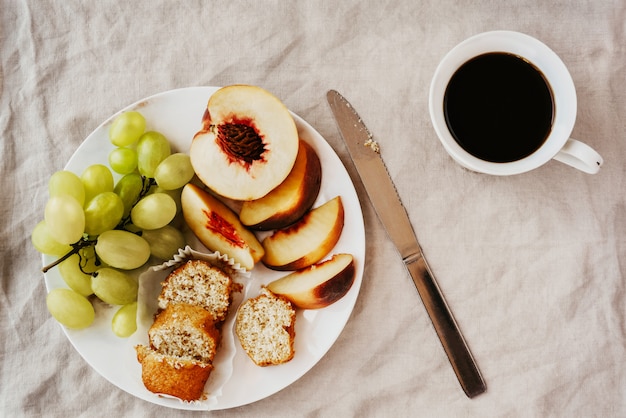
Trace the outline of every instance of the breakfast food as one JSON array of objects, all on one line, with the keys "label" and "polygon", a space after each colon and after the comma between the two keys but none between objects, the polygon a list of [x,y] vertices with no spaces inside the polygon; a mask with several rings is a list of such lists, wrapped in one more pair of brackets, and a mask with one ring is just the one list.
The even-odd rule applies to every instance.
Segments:
[{"label": "breakfast food", "polygon": [[262,242],[265,254],[262,260],[267,267],[276,270],[297,270],[311,265],[318,262],[331,251],[340,238],[344,223],[344,211],[341,197],[337,196],[319,207],[313,209],[306,214],[296,223],[284,229],[278,230],[272,235],[266,238]]},{"label": "breakfast food", "polygon": [[218,194],[236,200],[250,200],[262,197],[281,183],[287,176],[293,167],[299,147],[299,137],[295,123],[289,111],[281,101],[269,92],[259,87],[246,85],[231,85],[219,89],[209,99],[203,120],[203,127],[194,137],[189,152],[192,165],[197,175],[203,183]]},{"label": "breakfast food", "polygon": [[225,272],[204,260],[188,260],[181,266],[172,271],[162,283],[162,288],[158,300],[158,312],[148,332],[149,345],[136,345],[137,359],[142,365],[142,380],[146,388],[155,393],[173,396],[186,401],[200,400],[203,396],[205,385],[214,367],[213,362],[219,348],[221,337],[220,329],[230,307],[233,292],[239,289]]},{"label": "breakfast food", "polygon": [[191,359],[211,364],[215,356],[220,340],[220,334],[214,322],[212,313],[199,306],[178,303],[168,305],[156,318],[148,333],[150,345],[158,352],[166,355]]},{"label": "breakfast food", "polygon": [[265,366],[281,364],[290,361],[294,355],[295,324],[296,316],[295,310],[289,301],[273,294],[266,289],[262,289],[257,297],[249,299],[242,304],[237,312],[236,325],[236,333],[243,349],[257,366]]},{"label": "breakfast food", "polygon": [[[81,238],[92,255],[81,259],[90,263],[106,258],[116,270],[144,268],[148,259],[170,260],[186,243],[177,218],[186,203],[188,224],[206,246],[236,259],[250,271],[266,251],[249,229],[264,231],[285,228],[307,218],[290,231],[300,237],[289,242],[287,254],[302,253],[309,238],[320,243],[321,255],[334,245],[319,236],[320,229],[309,224],[316,219],[328,226],[324,216],[305,216],[317,200],[321,184],[321,166],[318,141],[306,142],[293,134],[285,147],[275,136],[256,129],[271,124],[237,117],[217,127],[215,113],[207,110],[203,128],[194,141],[194,157],[201,156],[202,144],[213,131],[224,152],[236,157],[230,163],[234,171],[266,163],[262,171],[269,174],[275,184],[265,195],[252,199],[252,195],[233,197],[226,192],[249,189],[260,195],[260,184],[224,188],[210,183],[203,162],[194,183],[200,185],[199,179],[204,179],[208,187],[185,186],[195,174],[191,160],[183,154],[170,154],[181,147],[180,143],[170,148],[165,137],[155,132],[145,132],[145,123],[136,134],[121,132],[129,138],[114,134],[116,151],[139,150],[132,153],[121,152],[109,163],[118,181],[110,191],[93,192],[92,204],[86,204],[84,228],[73,220],[71,226],[81,226]],[[223,322],[229,314],[232,293],[239,286],[219,269],[192,260],[173,272],[163,283],[154,322],[147,331],[141,331],[145,323],[139,322],[140,334],[147,335],[147,344],[136,346],[136,357],[142,367],[142,380],[149,391],[190,401],[203,400],[221,382],[223,359],[228,358],[232,341],[219,335],[227,330]],[[276,293],[265,289],[244,304],[236,334],[255,364],[266,366],[289,362],[294,356],[296,311],[299,306],[311,309],[313,302],[304,303],[298,297],[293,278],[276,284]],[[347,265],[342,272],[334,262],[316,271],[305,267],[298,282],[306,283],[309,298],[316,298],[317,308],[339,296],[328,289],[348,285]],[[117,295],[115,300],[106,295],[128,281],[107,280],[106,270],[94,281],[97,294],[76,301],[77,308],[69,316],[84,322],[69,325],[79,327],[88,326],[93,319],[93,302],[96,298],[117,303],[127,303]],[[133,294],[132,302],[120,306],[112,321],[113,332],[119,337],[128,337],[137,330],[137,307],[145,306],[136,300],[136,288],[127,285],[124,294]],[[32,234],[37,246],[61,257],[70,251],[75,243],[62,244],[48,237],[48,228],[43,222],[37,234]],[[233,132],[243,133],[246,140],[251,129],[255,132],[251,141],[260,140],[259,159],[250,158],[245,149],[251,143],[237,143],[228,135]],[[70,175],[77,185],[75,200],[84,205],[85,187],[76,175]],[[336,240],[343,225],[343,208],[339,199],[333,203],[339,224]],[[302,263],[291,262],[275,268],[294,269],[312,262],[307,252]],[[298,143],[294,160],[276,155]],[[92,275],[80,272],[88,278],[83,297],[93,293]],[[65,313],[71,301],[58,297],[55,304]],[[105,198],[114,196],[116,211],[108,211]],[[277,322],[262,323],[254,321],[256,313]],[[50,221],[70,215],[60,207]],[[230,177],[228,170],[218,172],[211,166],[216,178]],[[287,176],[279,182],[278,165]],[[245,93],[253,107],[263,108]],[[234,205],[221,197],[240,199]],[[98,176],[92,175],[87,183],[96,183]],[[95,309],[110,309],[99,302]],[[257,333],[260,328],[269,332],[269,336]],[[221,343],[223,352],[214,363]],[[272,113],[271,106],[262,109],[263,113]],[[238,215],[228,207],[242,208]],[[108,223],[99,229],[95,221]],[[230,324],[238,317],[232,311]],[[119,203],[120,199],[124,210],[120,216]],[[276,163],[276,158],[285,158],[281,164]],[[210,377],[216,367],[219,372]],[[72,262],[80,257],[75,253]],[[226,115],[224,104],[221,115]]]},{"label": "breakfast food", "polygon": [[213,369],[212,364],[190,359],[162,354],[146,346],[140,345],[136,347],[138,360],[142,366],[142,380],[146,388],[153,393],[165,394],[179,398],[184,401],[194,401],[202,398],[205,385]]},{"label": "breakfast food", "polygon": [[200,306],[209,312],[213,321],[217,322],[225,320],[232,298],[232,292],[236,289],[231,277],[226,274],[220,269],[203,260],[190,260],[173,271],[162,284],[162,291],[158,298],[158,305],[161,310],[165,309],[172,304],[184,304]]},{"label": "breakfast food", "polygon": [[122,270],[132,270],[142,266],[150,259],[150,247],[147,241],[137,234],[124,230],[110,230],[101,234],[98,238],[94,248],[99,258],[107,265],[114,268]]},{"label": "breakfast food", "polygon": [[190,182],[183,189],[181,197],[182,210],[185,221],[191,230],[202,243],[212,251],[218,251],[231,257],[243,267],[249,270],[263,257],[264,250],[254,234],[246,229],[241,223],[235,213],[217,198]]},{"label": "breakfast food", "polygon": [[311,145],[300,139],[300,145],[295,163],[288,177],[278,186],[260,199],[243,202],[239,215],[241,222],[254,230],[269,230],[283,228],[296,222],[312,207],[318,195],[321,184],[321,165],[318,155]]},{"label": "breakfast food", "polygon": [[349,290],[354,282],[355,274],[354,260],[352,254],[335,254],[329,259],[289,274],[268,284],[266,288],[273,293],[284,297],[291,301],[297,308],[306,309],[319,309],[330,305],[342,298]]}]

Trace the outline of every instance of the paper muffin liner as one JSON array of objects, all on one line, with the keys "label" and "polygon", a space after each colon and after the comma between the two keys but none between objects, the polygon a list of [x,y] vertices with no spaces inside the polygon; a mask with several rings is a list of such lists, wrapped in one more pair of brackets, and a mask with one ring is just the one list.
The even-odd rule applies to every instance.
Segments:
[{"label": "paper muffin liner", "polygon": [[182,402],[192,404],[200,409],[212,410],[218,403],[217,399],[222,395],[222,389],[233,374],[233,362],[236,352],[236,344],[233,330],[235,321],[235,314],[239,306],[244,299],[250,285],[250,272],[242,267],[231,258],[218,252],[207,253],[194,250],[188,245],[166,262],[151,267],[139,276],[138,304],[137,317],[137,330],[133,336],[137,336],[136,344],[149,345],[148,338],[148,331],[154,321],[154,317],[158,309],[158,297],[161,291],[161,284],[173,270],[192,259],[197,259],[205,261],[221,269],[231,277],[236,284],[240,285],[240,291],[233,292],[233,298],[228,315],[222,326],[222,337],[221,344],[213,362],[214,368],[205,386],[206,397],[198,401],[186,402],[174,397],[161,394],[153,394],[155,396],[171,398],[173,402]]}]

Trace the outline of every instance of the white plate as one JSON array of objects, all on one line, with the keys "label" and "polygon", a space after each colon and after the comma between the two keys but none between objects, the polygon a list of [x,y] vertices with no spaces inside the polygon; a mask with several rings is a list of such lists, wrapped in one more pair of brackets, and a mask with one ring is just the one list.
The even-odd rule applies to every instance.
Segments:
[{"label": "white plate", "polygon": [[[116,308],[97,303],[95,323],[85,330],[63,329],[71,343],[86,361],[102,376],[121,389],[137,397],[156,404],[178,409],[204,410],[209,409],[227,409],[255,402],[271,395],[290,385],[313,367],[333,345],[350,317],[361,286],[365,257],[365,236],[362,212],[356,192],[347,171],[334,151],[319,133],[297,115],[293,115],[301,138],[312,145],[320,157],[322,164],[322,185],[315,207],[338,195],[342,197],[345,213],[345,224],[341,238],[331,253],[351,253],[355,257],[356,275],[354,283],[347,295],[331,306],[318,310],[299,310],[296,322],[295,358],[284,365],[259,368],[248,358],[237,342],[235,346],[236,352],[232,362],[232,374],[222,388],[221,393],[211,402],[184,403],[177,400],[157,396],[145,389],[141,380],[141,368],[136,359],[133,338],[123,339],[116,337],[111,331],[110,322]],[[171,141],[173,151],[187,152],[193,136],[199,129],[208,100],[217,87],[191,87],[163,92],[140,101],[119,111],[138,110],[146,117],[147,129],[161,132]],[[88,136],[68,162],[66,169],[79,174],[89,165],[97,163],[106,164],[108,154],[113,148],[108,138],[108,128],[116,113]],[[258,264],[250,274],[255,286],[259,286],[285,274],[267,269]],[[45,274],[47,290],[66,286],[55,267]],[[54,261],[53,257],[43,256],[44,265]]]}]

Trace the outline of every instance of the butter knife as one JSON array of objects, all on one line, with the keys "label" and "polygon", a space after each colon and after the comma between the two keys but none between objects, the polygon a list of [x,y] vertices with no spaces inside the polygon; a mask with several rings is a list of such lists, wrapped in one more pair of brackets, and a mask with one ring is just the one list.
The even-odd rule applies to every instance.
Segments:
[{"label": "butter knife", "polygon": [[474,359],[426,261],[405,209],[381,157],[379,147],[355,110],[347,100],[336,91],[330,90],[327,94],[327,99],[336,121],[338,128],[373,206],[389,237],[396,247],[415,285],[452,367],[463,390],[470,399],[486,391],[486,386]]}]

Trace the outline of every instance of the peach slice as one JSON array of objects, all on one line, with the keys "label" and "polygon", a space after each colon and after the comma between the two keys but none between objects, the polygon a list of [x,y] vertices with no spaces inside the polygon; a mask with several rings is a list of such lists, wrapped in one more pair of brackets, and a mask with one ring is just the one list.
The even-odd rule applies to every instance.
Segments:
[{"label": "peach slice", "polygon": [[231,257],[243,267],[249,270],[263,257],[264,249],[253,233],[246,229],[240,222],[236,214],[218,199],[190,182],[183,189],[181,196],[182,211],[185,221],[197,238],[211,251],[218,251]]},{"label": "peach slice", "polygon": [[296,222],[313,206],[319,192],[321,183],[321,165],[319,157],[311,145],[300,139],[300,144],[295,163],[288,177],[278,186],[260,199],[243,202],[239,216],[242,223],[255,230],[269,230],[283,228]]},{"label": "peach slice", "polygon": [[192,165],[198,177],[203,183],[217,194],[235,200],[250,200],[257,199],[265,195],[285,180],[294,165],[299,145],[299,138],[296,125],[289,111],[281,101],[273,95],[260,87],[245,85],[231,85],[218,90],[209,99],[203,119],[203,126],[193,139],[189,153]]},{"label": "peach slice", "polygon": [[304,309],[317,309],[327,307],[342,298],[350,290],[355,278],[355,266],[352,254],[336,254],[330,259],[291,273],[270,283],[265,287],[273,293],[284,297],[291,301],[296,307]]},{"label": "peach slice", "polygon": [[276,270],[297,270],[309,266],[318,262],[331,251],[340,238],[344,223],[344,210],[341,197],[337,196],[324,204],[311,210],[297,222],[287,228],[275,231],[273,235],[269,236],[263,240],[262,244],[265,250],[265,254],[261,261],[269,268]]}]

